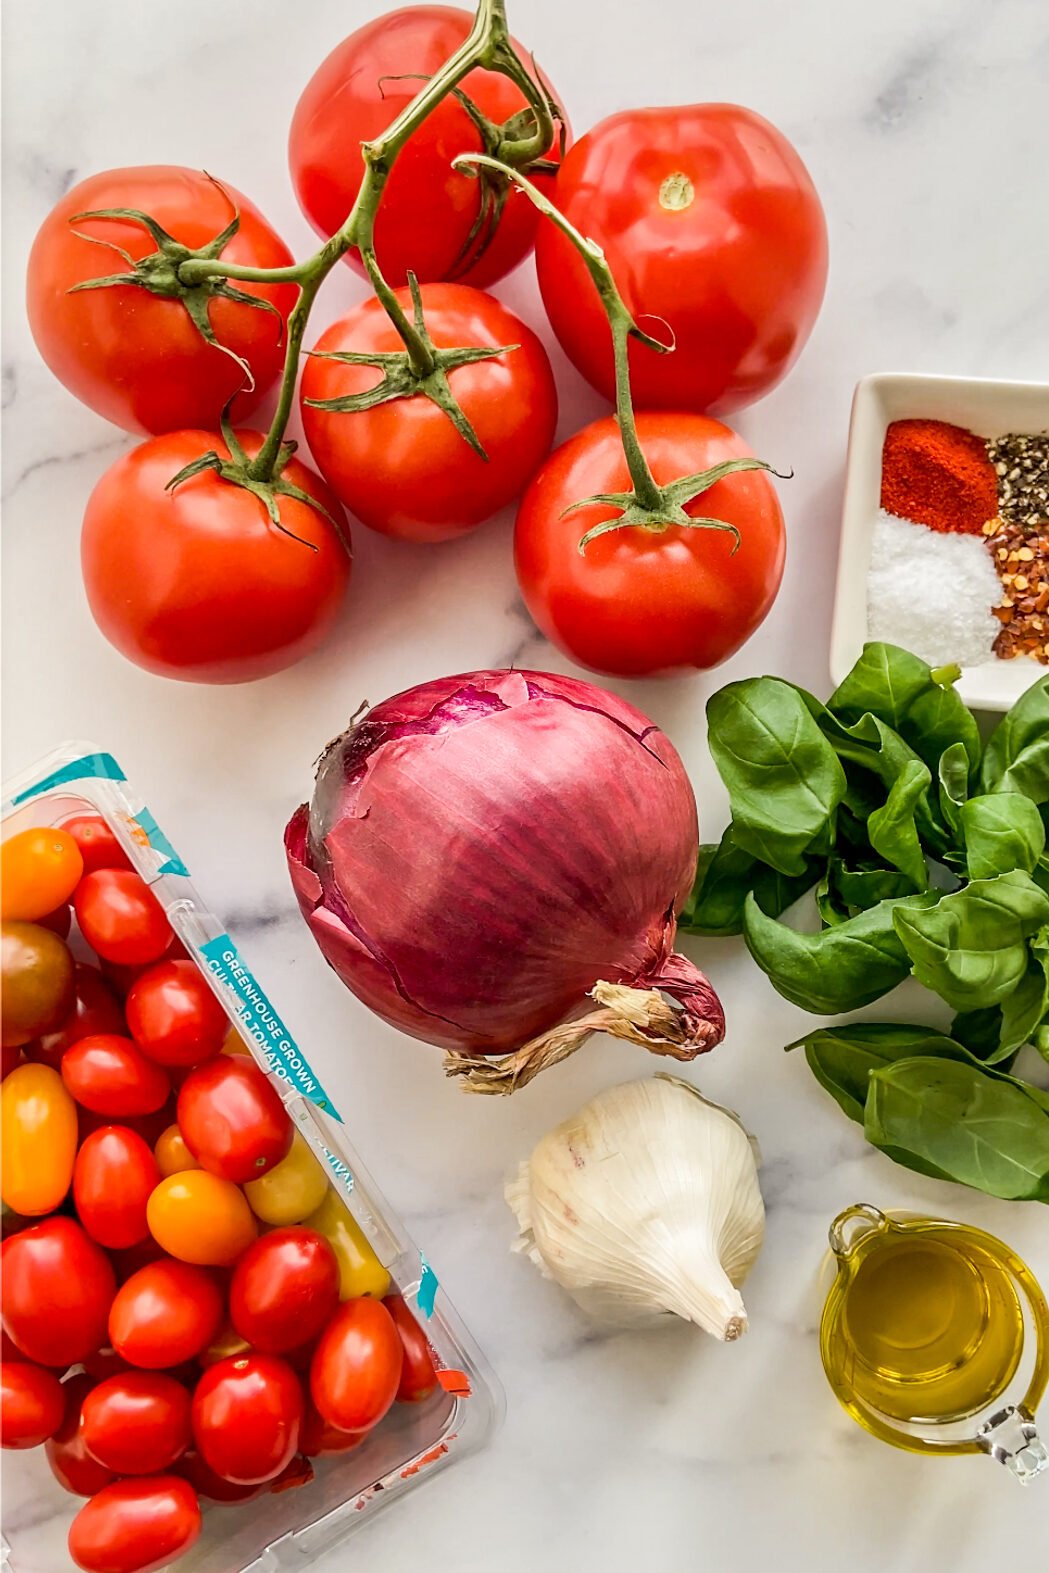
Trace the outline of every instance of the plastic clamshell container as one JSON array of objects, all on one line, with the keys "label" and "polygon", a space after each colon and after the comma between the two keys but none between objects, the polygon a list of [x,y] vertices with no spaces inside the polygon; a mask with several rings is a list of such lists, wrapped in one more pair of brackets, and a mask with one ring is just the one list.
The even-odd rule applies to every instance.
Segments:
[{"label": "plastic clamshell container", "polygon": [[[1049,384],[976,378],[883,373],[866,376],[856,386],[852,405],[841,538],[831,640],[831,675],[836,686],[843,680],[861,654],[868,635],[867,585],[874,528],[880,502],[882,453],[887,428],[895,420],[917,418],[939,420],[966,428],[987,439],[1013,432],[1037,433],[1049,429]],[[955,689],[971,709],[1005,712],[1047,669],[1027,655],[1004,661],[991,655],[985,663],[964,669]]]},{"label": "plastic clamshell container", "polygon": [[[316,1478],[306,1486],[265,1494],[242,1505],[202,1504],[205,1528],[195,1547],[176,1563],[180,1573],[274,1573],[304,1566],[439,1469],[483,1445],[503,1414],[503,1394],[484,1358],[457,1317],[429,1264],[391,1211],[346,1138],[340,1116],[219,920],[202,903],[180,858],[143,802],[135,797],[114,758],[89,744],[66,744],[4,788],[2,839],[30,826],[57,825],[81,813],[101,814],[163,907],[174,930],[211,985],[256,1060],[277,1087],[294,1125],[330,1173],[330,1180],[425,1331],[436,1358],[441,1385],[431,1399],[417,1405],[397,1405],[357,1449],[312,1460]],[[71,1565],[64,1545],[68,1525],[84,1499],[67,1494],[53,1478],[41,1449],[3,1453],[4,1531],[0,1561],[17,1573],[52,1573]]]}]

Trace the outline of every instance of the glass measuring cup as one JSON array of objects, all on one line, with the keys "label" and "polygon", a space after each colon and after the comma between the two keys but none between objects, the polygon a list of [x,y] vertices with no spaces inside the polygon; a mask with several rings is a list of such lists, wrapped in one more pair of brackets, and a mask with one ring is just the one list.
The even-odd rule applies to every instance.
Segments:
[{"label": "glass measuring cup", "polygon": [[971,1226],[945,1220],[884,1213],[869,1204],[847,1208],[832,1223],[829,1234],[834,1276],[823,1310],[820,1331],[821,1356],[830,1384],[845,1409],[872,1434],[897,1447],[925,1454],[990,1453],[1024,1482],[1049,1469],[1049,1452],[1037,1435],[1033,1414],[1049,1383],[1049,1305],[1028,1266],[999,1239]]}]

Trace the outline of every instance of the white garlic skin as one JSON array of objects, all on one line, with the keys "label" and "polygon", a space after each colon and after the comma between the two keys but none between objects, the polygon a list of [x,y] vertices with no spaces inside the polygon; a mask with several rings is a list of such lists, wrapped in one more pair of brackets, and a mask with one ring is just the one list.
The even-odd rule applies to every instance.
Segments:
[{"label": "white garlic skin", "polygon": [[601,1320],[627,1326],[671,1313],[692,1321],[720,1340],[733,1341],[747,1329],[747,1314],[738,1289],[761,1249],[764,1215],[754,1144],[736,1116],[704,1098],[689,1083],[661,1074],[604,1091],[544,1137],[505,1191],[521,1230],[513,1249],[526,1252],[540,1269],[567,1289],[586,1312]]}]

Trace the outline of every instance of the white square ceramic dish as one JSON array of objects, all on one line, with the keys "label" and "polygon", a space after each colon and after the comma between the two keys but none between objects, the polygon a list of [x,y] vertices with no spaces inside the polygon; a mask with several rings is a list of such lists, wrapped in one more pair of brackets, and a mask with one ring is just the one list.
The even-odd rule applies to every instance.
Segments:
[{"label": "white square ceramic dish", "polygon": [[[897,419],[926,418],[950,422],[990,438],[1013,432],[1038,432],[1049,429],[1049,384],[913,374],[875,374],[858,382],[852,405],[842,529],[831,642],[831,674],[837,685],[852,667],[868,637],[867,582],[874,525],[880,500],[882,450],[887,426]],[[965,703],[975,709],[1005,711],[1047,669],[1027,656],[1010,660],[992,659],[978,666],[964,669],[957,688]]]}]

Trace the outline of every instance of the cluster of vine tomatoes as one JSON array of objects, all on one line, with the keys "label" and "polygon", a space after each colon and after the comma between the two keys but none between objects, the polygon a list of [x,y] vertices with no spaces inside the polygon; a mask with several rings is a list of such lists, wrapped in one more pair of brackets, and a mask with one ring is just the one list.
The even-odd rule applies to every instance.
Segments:
[{"label": "cluster of vine tomatoes", "polygon": [[[249,1055],[197,965],[182,953],[163,911],[100,815],[80,815],[61,827],[23,830],[5,842],[2,876],[3,1078],[0,1093],[3,1219],[0,1426],[4,1448],[43,1447],[52,1472],[66,1490],[89,1499],[69,1528],[69,1554],[87,1573],[140,1573],[166,1565],[193,1544],[201,1530],[200,1498],[234,1503],[312,1479],[311,1458],[357,1447],[396,1401],[420,1403],[439,1383],[428,1341],[264,1074]],[[98,965],[76,960],[67,941],[74,921]]]},{"label": "cluster of vine tomatoes", "polygon": [[[451,165],[458,155],[492,151],[485,129],[518,122],[528,101],[508,76],[476,68],[413,133],[387,180],[375,224],[375,257],[408,310],[407,277],[419,280],[425,322],[436,349],[476,344],[502,353],[453,368],[449,386],[485,452],[470,446],[429,398],[411,395],[350,412],[317,407],[375,386],[382,370],[339,355],[389,354],[401,341],[376,299],[338,320],[312,349],[300,383],[303,429],[319,473],[291,458],[277,528],[260,499],[205,468],[171,489],[171,478],[209,452],[231,458],[218,421],[231,396],[233,418],[245,418],[277,379],[296,283],[245,281],[193,301],[119,282],[123,270],[166,250],[134,214],[151,214],[170,241],[201,249],[240,216],[220,258],[254,269],[291,265],[285,245],[247,197],[185,168],[153,167],[96,175],[70,192],[44,222],[29,262],[29,319],[42,354],[67,387],[110,420],[152,436],[102,476],[86,510],[81,553],[89,603],[102,631],[126,656],[155,673],[204,681],[242,681],[280,670],[315,646],[333,626],[350,575],[345,508],[366,526],[401,539],[436,542],[466,532],[518,498],[514,557],[524,600],[543,633],[579,663],[602,672],[644,676],[707,667],[733,653],[769,611],[785,559],[782,513],[764,474],[731,474],[688,504],[688,514],[732,523],[740,534],[698,528],[625,526],[579,549],[581,536],[616,515],[608,501],[579,502],[623,489],[623,458],[608,420],[585,428],[552,454],[558,395],[546,352],[534,332],[486,291],[533,249],[549,324],[574,364],[611,401],[614,382],[609,324],[578,251],[516,188],[503,192]],[[555,142],[535,179],[575,228],[601,245],[634,320],[663,322],[672,352],[631,344],[631,373],[644,451],[668,481],[750,452],[710,411],[743,407],[775,386],[797,358],[817,317],[827,273],[826,231],[818,197],[798,154],[772,125],[739,106],[712,104],[618,113],[573,143],[560,110],[566,153]],[[461,10],[427,4],[384,15],[347,38],[323,63],[301,97],[290,131],[290,165],[301,207],[323,237],[345,221],[364,177],[358,145],[379,136],[465,38],[472,19]],[[117,283],[95,288],[106,249]],[[249,457],[260,449],[261,434],[240,433]],[[204,337],[188,306],[211,321]]]}]

